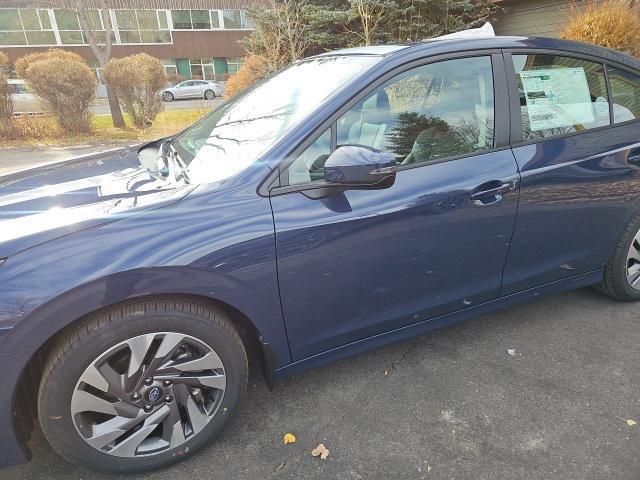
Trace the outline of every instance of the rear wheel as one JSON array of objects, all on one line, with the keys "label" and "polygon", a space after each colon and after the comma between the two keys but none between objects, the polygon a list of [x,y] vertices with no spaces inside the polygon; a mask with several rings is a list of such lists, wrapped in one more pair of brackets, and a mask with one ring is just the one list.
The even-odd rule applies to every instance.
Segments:
[{"label": "rear wheel", "polygon": [[55,450],[70,461],[92,468],[124,473],[132,473],[161,467],[172,463],[197,450],[219,433],[231,412],[235,411],[247,383],[247,358],[241,339],[224,312],[213,306],[187,302],[178,299],[129,304],[97,315],[66,338],[52,352],[44,371],[39,393],[39,418],[46,437]]},{"label": "rear wheel", "polygon": [[212,90],[209,89],[204,92],[204,99],[208,100],[212,100],[216,98],[215,92]]},{"label": "rear wheel", "polygon": [[597,287],[600,291],[612,297],[622,301],[635,301],[640,300],[640,213],[627,226],[624,230],[613,254],[605,268],[603,280]]}]

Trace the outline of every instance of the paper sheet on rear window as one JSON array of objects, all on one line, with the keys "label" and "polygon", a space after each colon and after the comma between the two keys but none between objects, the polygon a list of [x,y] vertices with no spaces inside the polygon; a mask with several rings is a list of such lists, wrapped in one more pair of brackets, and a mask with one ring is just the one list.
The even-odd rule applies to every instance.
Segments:
[{"label": "paper sheet on rear window", "polygon": [[526,100],[527,110],[531,131],[551,129],[561,127],[581,125],[594,122],[592,102],[584,68],[578,67],[576,68],[562,68],[531,70],[519,72]]}]

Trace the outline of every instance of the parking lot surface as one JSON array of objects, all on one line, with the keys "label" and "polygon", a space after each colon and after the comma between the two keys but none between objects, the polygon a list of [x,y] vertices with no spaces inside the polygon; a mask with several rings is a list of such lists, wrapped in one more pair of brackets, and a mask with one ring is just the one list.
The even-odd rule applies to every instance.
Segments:
[{"label": "parking lot surface", "polygon": [[[549,297],[466,322],[447,329],[353,357],[277,383],[274,391],[270,393],[258,374],[254,374],[241,407],[221,437],[204,450],[176,466],[135,478],[160,480],[189,479],[403,479],[592,479],[639,480],[640,472],[640,304],[617,303],[589,289]],[[46,444],[37,429],[31,443],[35,458],[28,464],[0,471],[0,480],[27,479],[103,479],[115,477],[74,467],[58,457]],[[322,441],[331,452],[326,460],[311,456],[310,451]],[[288,432],[294,433],[298,441],[285,447],[281,437]],[[635,420],[639,425],[629,425],[626,420]]]}]

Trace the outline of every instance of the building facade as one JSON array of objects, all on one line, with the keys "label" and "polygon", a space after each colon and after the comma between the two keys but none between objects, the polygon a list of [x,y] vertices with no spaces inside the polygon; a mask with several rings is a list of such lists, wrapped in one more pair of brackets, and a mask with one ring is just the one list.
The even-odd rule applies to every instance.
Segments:
[{"label": "building facade", "polygon": [[[601,3],[601,0],[496,0],[505,10],[493,24],[497,35],[506,35],[540,37],[558,37],[573,13],[584,10],[586,6]],[[640,13],[640,0],[628,0],[629,8],[636,16]]]},{"label": "building facade", "polygon": [[[113,27],[112,38],[112,57],[120,57],[143,52],[162,60],[169,77],[225,80],[228,75],[235,73],[242,63],[244,51],[239,41],[252,32],[252,24],[246,13],[246,8],[258,2],[239,0],[106,0],[108,9],[100,9],[98,0],[85,0],[93,29],[99,38],[105,36],[105,21],[108,16]],[[66,9],[54,8],[53,3],[64,5],[64,0],[45,2],[14,0],[3,0],[0,4],[0,50],[7,54],[11,62],[26,54],[54,47],[72,51],[81,55],[100,77],[100,72],[76,14]]]}]

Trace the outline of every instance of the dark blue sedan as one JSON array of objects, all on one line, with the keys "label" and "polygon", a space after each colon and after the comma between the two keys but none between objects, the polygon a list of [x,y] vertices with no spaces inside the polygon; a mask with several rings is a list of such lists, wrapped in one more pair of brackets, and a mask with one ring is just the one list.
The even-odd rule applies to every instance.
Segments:
[{"label": "dark blue sedan", "polygon": [[94,468],[126,473],[161,467],[193,453],[218,434],[239,403],[247,382],[247,353],[256,352],[269,385],[279,378],[541,295],[593,285],[623,302],[640,299],[640,61],[620,53],[556,39],[497,38],[449,39],[410,45],[363,48],[329,53],[300,61],[224,105],[176,137],[13,174],[0,179],[0,464],[5,467],[28,459],[25,440],[36,418],[53,448],[70,461]]}]

